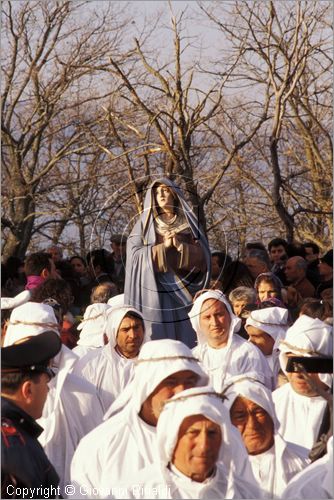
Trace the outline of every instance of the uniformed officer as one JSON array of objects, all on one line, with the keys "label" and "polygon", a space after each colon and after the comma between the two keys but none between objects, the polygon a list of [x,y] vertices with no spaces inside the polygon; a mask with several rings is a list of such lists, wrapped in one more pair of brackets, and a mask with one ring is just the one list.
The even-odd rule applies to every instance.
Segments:
[{"label": "uniformed officer", "polygon": [[1,466],[2,470],[1,491],[1,498],[59,498],[58,475],[49,461],[37,439],[43,430],[35,420],[41,417],[45,401],[49,390],[48,383],[54,374],[49,367],[49,361],[61,350],[61,342],[59,336],[53,331],[48,331],[35,336],[26,338],[19,343],[1,349],[1,383],[2,387],[1,398],[1,428],[2,436],[1,447],[2,451]]}]

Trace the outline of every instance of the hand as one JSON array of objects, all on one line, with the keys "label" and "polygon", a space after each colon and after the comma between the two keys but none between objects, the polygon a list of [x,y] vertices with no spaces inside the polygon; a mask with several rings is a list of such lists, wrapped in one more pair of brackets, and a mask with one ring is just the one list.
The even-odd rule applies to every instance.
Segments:
[{"label": "hand", "polygon": [[174,233],[172,232],[167,232],[164,236],[164,244],[165,248],[169,248],[173,247],[174,243],[173,242]]},{"label": "hand", "polygon": [[177,251],[181,252],[182,248],[182,242],[177,235],[174,235],[173,238],[173,243],[174,247],[178,250]]}]

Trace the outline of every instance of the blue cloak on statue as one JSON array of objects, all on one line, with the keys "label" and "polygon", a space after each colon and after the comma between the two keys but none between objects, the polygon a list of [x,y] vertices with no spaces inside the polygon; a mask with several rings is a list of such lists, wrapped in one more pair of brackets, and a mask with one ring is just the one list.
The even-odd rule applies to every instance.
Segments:
[{"label": "blue cloak on statue", "polygon": [[[197,218],[184,198],[180,188],[168,179],[163,178],[153,182],[146,193],[143,210],[138,219],[127,241],[127,258],[124,297],[125,304],[131,305],[141,311],[146,322],[150,324],[152,332],[151,339],[159,339],[168,338],[182,341],[191,348],[196,344],[196,335],[187,316],[192,304],[192,299],[196,292],[209,285],[211,270],[211,255],[207,239],[198,222]],[[158,244],[158,237],[156,227],[156,216],[154,192],[153,188],[162,184],[168,186],[178,199],[178,213],[182,221],[180,232],[184,231],[194,244],[193,248],[200,251],[204,265],[204,269],[193,271],[195,267],[185,272],[169,268],[162,272],[157,271],[152,258],[152,249]]]}]

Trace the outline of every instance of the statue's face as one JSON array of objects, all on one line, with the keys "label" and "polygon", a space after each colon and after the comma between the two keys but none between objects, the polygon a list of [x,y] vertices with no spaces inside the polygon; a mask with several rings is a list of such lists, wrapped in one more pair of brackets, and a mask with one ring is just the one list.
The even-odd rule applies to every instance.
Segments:
[{"label": "statue's face", "polygon": [[172,191],[168,186],[161,184],[154,188],[155,197],[158,207],[163,210],[169,208],[173,208],[174,210],[174,198],[172,192]]}]

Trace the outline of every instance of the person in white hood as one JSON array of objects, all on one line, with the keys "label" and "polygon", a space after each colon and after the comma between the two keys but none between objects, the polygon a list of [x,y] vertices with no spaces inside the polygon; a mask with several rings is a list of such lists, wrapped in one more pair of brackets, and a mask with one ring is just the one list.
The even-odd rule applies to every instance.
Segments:
[{"label": "person in white hood", "polygon": [[[82,437],[102,422],[103,416],[102,406],[97,396],[95,387],[88,382],[76,376],[72,372],[73,366],[78,358],[74,353],[63,344],[60,352],[53,360],[51,366],[56,375],[49,383],[49,390],[41,419],[37,421],[44,429],[43,433],[39,436],[39,440],[51,462],[54,466],[60,478],[60,491],[62,496],[66,497],[64,486],[70,482],[70,464],[75,450]],[[53,330],[59,334],[59,327],[53,309],[48,304],[29,302],[16,308],[12,312],[4,340],[4,347],[15,344],[24,338],[34,336],[47,331]]]},{"label": "person in white hood", "polygon": [[274,383],[274,390],[277,386],[278,375],[280,370],[279,357],[279,351],[278,346],[281,339],[284,339],[288,326],[288,310],[280,307],[271,307],[252,311],[246,321],[245,328],[249,336],[249,341],[259,348],[265,357],[272,371]]},{"label": "person in white hood", "polygon": [[188,499],[237,498],[259,498],[259,491],[255,482],[248,482],[240,474],[235,474],[234,461],[244,461],[245,450],[237,433],[235,433],[230,421],[228,412],[224,406],[222,398],[212,387],[208,386],[204,388],[194,388],[183,391],[165,402],[157,424],[157,437],[159,456],[158,461],[142,470],[129,480],[125,486],[116,490],[116,498],[135,498],[139,499],[150,498]]},{"label": "person in white hood", "polygon": [[155,461],[157,456],[156,427],[163,403],[177,393],[187,388],[206,385],[209,379],[189,349],[183,342],[167,339],[147,342],[143,345],[135,365],[134,377],[110,408],[105,417],[106,421],[82,439],[75,453],[71,467],[71,481],[75,489],[75,498],[111,498],[115,496],[111,489],[133,477],[139,470]]},{"label": "person in white hood", "polygon": [[77,362],[74,367],[74,373],[85,378],[95,386],[105,412],[130,381],[133,375],[134,362],[136,359],[143,344],[149,340],[149,336],[141,313],[131,306],[123,306],[117,308],[109,309],[106,313],[106,318],[104,326],[104,331],[109,339],[109,342],[102,348],[88,353]]},{"label": "person in white hood", "polygon": [[332,357],[333,351],[332,327],[320,320],[301,315],[287,331],[285,339],[279,343],[280,355],[280,364],[290,383],[284,385],[273,392],[273,399],[277,416],[280,423],[280,431],[284,439],[289,442],[295,443],[310,450],[317,440],[320,427],[327,403],[326,399],[319,395],[314,383],[326,392],[332,384],[332,375],[326,374],[307,374],[307,379],[302,372],[286,373],[286,366],[288,357],[293,356],[309,357],[314,356],[321,356]]},{"label": "person in white hood", "polygon": [[80,357],[82,357],[90,351],[94,351],[98,348],[102,347],[108,343],[108,338],[105,332],[106,331],[107,311],[111,309],[109,305],[104,303],[94,303],[86,308],[82,322],[76,327],[80,332],[80,336],[76,347],[71,351]]},{"label": "person in white hood", "polygon": [[230,380],[228,385],[222,393],[226,398],[223,403],[229,410],[232,424],[239,430],[248,453],[253,472],[261,492],[261,498],[280,498],[284,489],[292,477],[304,468],[309,462],[304,450],[295,445],[286,443],[279,433],[279,424],[276,416],[271,393],[264,385],[253,378],[239,376]]},{"label": "person in white hood", "polygon": [[220,392],[230,376],[255,371],[260,379],[271,389],[273,383],[271,370],[262,353],[253,345],[234,333],[240,328],[241,320],[233,313],[230,305],[224,294],[217,290],[209,290],[196,297],[189,315],[192,326],[196,333],[198,344],[193,350],[194,356],[198,357],[209,375],[211,383],[216,391]]},{"label": "person in white hood", "polygon": [[328,499],[334,499],[333,460],[333,436],[327,441],[327,452],[324,456],[307,467],[291,480],[282,495],[282,499],[287,500],[295,500]]}]

